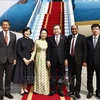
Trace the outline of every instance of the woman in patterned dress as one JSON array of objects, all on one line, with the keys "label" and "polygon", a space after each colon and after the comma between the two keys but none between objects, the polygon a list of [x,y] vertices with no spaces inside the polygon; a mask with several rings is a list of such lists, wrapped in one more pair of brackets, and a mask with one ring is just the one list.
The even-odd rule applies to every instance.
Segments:
[{"label": "woman in patterned dress", "polygon": [[40,35],[39,39],[35,41],[35,43],[34,50],[30,59],[30,61],[34,60],[35,58],[34,74],[35,72],[34,85],[34,92],[38,94],[48,95],[50,91],[50,82],[49,69],[46,64],[46,52],[48,45],[46,40],[47,36],[47,30],[45,29],[41,29],[40,34]]}]

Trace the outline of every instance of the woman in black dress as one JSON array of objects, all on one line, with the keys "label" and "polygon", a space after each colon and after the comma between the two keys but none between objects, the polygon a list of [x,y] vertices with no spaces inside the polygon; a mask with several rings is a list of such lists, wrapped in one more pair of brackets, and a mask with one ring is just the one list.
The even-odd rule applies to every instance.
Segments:
[{"label": "woman in black dress", "polygon": [[14,75],[13,83],[20,84],[21,84],[21,90],[20,92],[22,96],[24,94],[29,92],[28,91],[26,88],[27,88],[27,84],[33,84],[34,80],[34,71],[33,62],[29,62],[29,60],[31,56],[31,54],[33,50],[34,45],[33,40],[29,38],[29,37],[31,33],[31,29],[29,27],[25,27],[27,28],[23,29],[22,34],[23,32],[23,37],[19,39],[18,38],[17,45],[17,49],[16,47],[17,53],[17,62],[15,70]]}]

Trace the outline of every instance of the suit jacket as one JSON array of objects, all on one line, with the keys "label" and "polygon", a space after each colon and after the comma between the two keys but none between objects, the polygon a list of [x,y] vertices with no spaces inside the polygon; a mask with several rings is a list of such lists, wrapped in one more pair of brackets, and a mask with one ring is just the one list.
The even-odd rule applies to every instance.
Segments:
[{"label": "suit jacket", "polygon": [[93,40],[92,35],[88,37],[87,38],[87,63],[88,65],[92,65],[93,63],[97,66],[100,66],[100,37],[99,35],[98,40],[95,48],[94,50],[93,44]]},{"label": "suit jacket", "polygon": [[3,31],[1,31],[0,34],[0,64],[3,64],[7,62],[8,59],[9,63],[13,63],[14,59],[16,59],[16,35],[10,32],[10,40],[8,46],[6,43],[4,37]]},{"label": "suit jacket", "polygon": [[47,61],[49,61],[54,64],[55,62],[56,64],[58,60],[59,62],[59,63],[63,64],[66,59],[68,58],[68,54],[67,43],[67,37],[61,34],[60,36],[60,40],[58,46],[57,45],[55,39],[55,35],[51,36],[48,40],[48,44],[47,55]]},{"label": "suit jacket", "polygon": [[[86,62],[87,55],[87,51],[86,40],[85,36],[84,36],[80,34],[78,34],[75,46],[74,50],[74,54],[75,60],[77,65],[82,65],[83,62]],[[69,54],[69,59],[68,59],[70,63],[70,56],[71,58],[70,53],[70,47],[71,43],[72,35],[69,35],[68,38],[68,46],[69,50],[68,48]]]}]

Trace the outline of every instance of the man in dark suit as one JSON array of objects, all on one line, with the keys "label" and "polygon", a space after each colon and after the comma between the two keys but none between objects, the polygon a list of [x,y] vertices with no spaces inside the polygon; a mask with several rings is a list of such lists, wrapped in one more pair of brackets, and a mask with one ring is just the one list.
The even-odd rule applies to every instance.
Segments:
[{"label": "man in dark suit", "polygon": [[[67,66],[68,50],[67,49],[67,37],[62,34],[61,33],[61,29],[59,25],[55,25],[53,29],[54,33],[54,35],[49,38],[48,42],[47,57],[47,64],[49,68],[50,66],[51,81],[51,90],[50,95],[52,95],[56,93],[56,84],[58,84],[58,93],[61,97],[62,95],[63,97],[62,88],[64,77],[65,71],[64,73],[65,69],[65,66]],[[58,76],[58,81],[57,79]]]},{"label": "man in dark suit", "polygon": [[[68,65],[69,74],[70,88],[69,87],[70,92],[66,95],[70,96],[68,95],[74,95],[75,93],[76,98],[79,98],[77,99],[81,98],[80,94],[81,80],[81,76],[82,66],[86,66],[86,63],[87,49],[85,36],[82,35],[78,33],[78,27],[77,25],[73,25],[72,24],[71,29],[72,34],[68,36],[68,49],[69,47],[68,51],[69,49]],[[73,80],[76,78],[76,81]]]},{"label": "man in dark suit", "polygon": [[93,35],[92,35],[88,37],[87,38],[87,85],[88,93],[87,98],[91,98],[93,94],[94,91],[93,86],[93,74],[95,70],[96,74],[96,85],[97,83],[96,88],[96,95],[100,100],[100,34],[99,36],[100,32],[100,25],[98,24],[93,24],[91,27],[91,28]]},{"label": "man in dark suit", "polygon": [[5,72],[5,96],[11,99],[14,97],[10,94],[10,92],[11,88],[10,90],[11,77],[12,69],[13,64],[16,64],[16,35],[9,31],[10,25],[9,21],[8,20],[4,20],[1,22],[1,26],[3,30],[3,31],[0,32],[0,100],[3,100],[3,82],[4,70]]}]

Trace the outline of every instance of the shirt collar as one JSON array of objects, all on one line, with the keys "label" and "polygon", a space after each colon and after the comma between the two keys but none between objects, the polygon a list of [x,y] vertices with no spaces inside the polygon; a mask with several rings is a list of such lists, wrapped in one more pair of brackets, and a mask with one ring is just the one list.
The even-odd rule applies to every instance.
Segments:
[{"label": "shirt collar", "polygon": [[[5,35],[5,31],[3,30],[4,35]],[[7,34],[9,34],[9,31],[7,31]]]},{"label": "shirt collar", "polygon": [[78,34],[78,32],[76,35],[72,35],[72,37],[77,38]]},{"label": "shirt collar", "polygon": [[99,35],[95,36],[93,34],[93,40],[94,38],[98,39]]},{"label": "shirt collar", "polygon": [[56,36],[55,34],[55,39],[56,37],[60,38],[60,34]]}]

